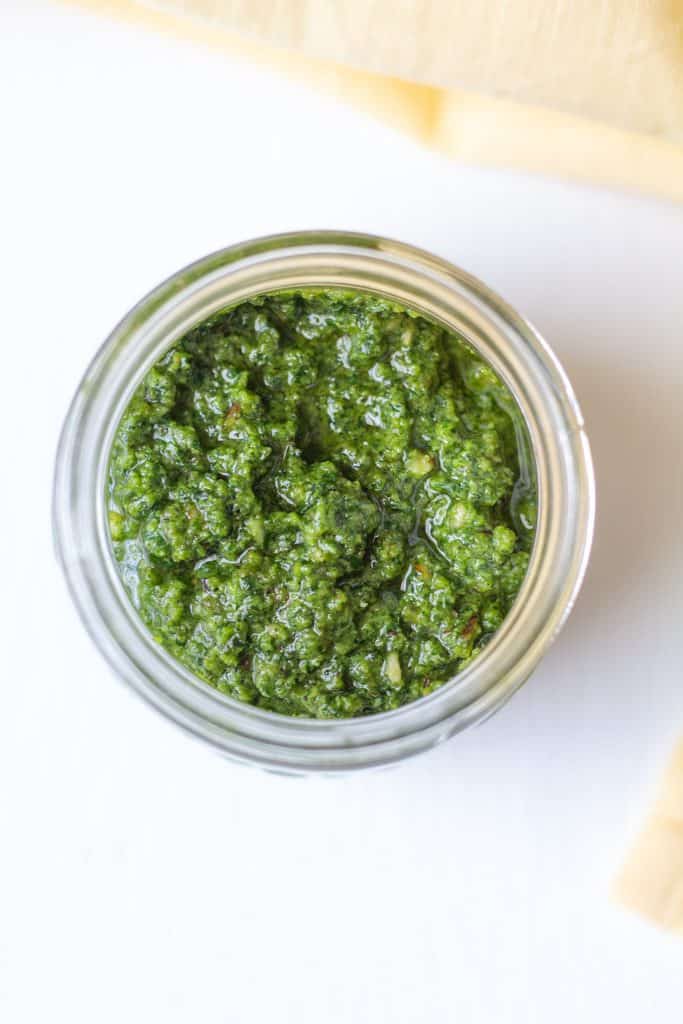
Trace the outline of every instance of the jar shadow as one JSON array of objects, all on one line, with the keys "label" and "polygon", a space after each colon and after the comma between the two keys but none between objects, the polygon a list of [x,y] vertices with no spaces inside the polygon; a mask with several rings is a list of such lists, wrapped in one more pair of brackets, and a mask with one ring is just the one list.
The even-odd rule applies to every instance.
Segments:
[{"label": "jar shadow", "polygon": [[566,628],[567,635],[579,643],[581,637],[592,641],[594,633],[603,634],[615,619],[622,619],[634,597],[640,605],[643,587],[655,587],[661,577],[681,555],[681,522],[683,514],[683,366],[673,366],[654,358],[648,360],[644,352],[638,365],[613,361],[582,363],[564,361],[579,398],[594,459],[597,495],[597,513],[594,543],[587,576],[580,596]]}]

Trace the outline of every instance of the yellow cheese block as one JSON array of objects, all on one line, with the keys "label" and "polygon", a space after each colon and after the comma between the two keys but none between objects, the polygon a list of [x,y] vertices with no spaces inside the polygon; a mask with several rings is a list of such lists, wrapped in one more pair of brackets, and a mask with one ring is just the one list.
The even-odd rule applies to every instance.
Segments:
[{"label": "yellow cheese block", "polygon": [[[626,130],[573,114],[486,95],[404,80],[283,49],[225,29],[219,21],[202,18],[210,6],[216,12],[222,5],[185,0],[182,4],[161,0],[65,0],[71,4],[114,15],[158,31],[228,52],[234,57],[274,69],[312,87],[334,95],[383,120],[438,151],[471,164],[492,164],[640,190],[683,202],[683,146],[655,135]],[[575,73],[580,79],[585,71],[578,61]],[[280,21],[285,7],[276,4]],[[254,12],[251,5],[242,6],[242,10]]]},{"label": "yellow cheese block", "polygon": [[643,131],[683,143],[683,0],[488,0],[408,0],[285,0],[137,0],[141,4],[164,11],[204,19],[207,23],[298,54],[428,85],[503,98],[596,119],[630,130]]},{"label": "yellow cheese block", "polygon": [[618,901],[665,928],[683,931],[683,740],[676,751],[667,771],[656,803],[622,870],[615,887],[615,896]]}]

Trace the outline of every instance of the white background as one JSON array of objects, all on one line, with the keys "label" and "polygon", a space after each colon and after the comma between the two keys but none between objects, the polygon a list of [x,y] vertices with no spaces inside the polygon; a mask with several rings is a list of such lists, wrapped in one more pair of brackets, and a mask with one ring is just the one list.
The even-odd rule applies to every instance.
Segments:
[{"label": "white background", "polygon": [[[0,1018],[8,1024],[49,1021],[352,1024],[367,1022],[489,1024],[680,1023],[683,1003],[683,945],[609,903],[609,885],[644,814],[669,749],[683,726],[683,464],[683,211],[652,200],[446,162],[347,108],[226,56],[72,10],[3,0],[0,13],[0,214],[1,236],[0,561],[2,712],[0,716]],[[84,366],[114,323],[147,289],[185,263],[221,246],[262,233],[309,226],[339,227],[387,234],[427,247],[484,278],[537,324],[565,363],[584,408],[597,464],[599,512],[594,558],[576,612],[537,674],[497,717],[436,750],[390,771],[332,780],[280,778],[226,763],[158,718],[112,679],[78,622],[53,559],[49,519],[50,477],[59,425]]]}]

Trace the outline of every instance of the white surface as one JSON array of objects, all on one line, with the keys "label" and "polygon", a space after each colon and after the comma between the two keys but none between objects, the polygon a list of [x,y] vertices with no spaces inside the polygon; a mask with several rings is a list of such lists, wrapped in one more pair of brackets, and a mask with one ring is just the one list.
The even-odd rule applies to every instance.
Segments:
[{"label": "white surface", "polygon": [[[78,12],[5,0],[0,11],[2,380],[0,403],[3,683],[0,723],[0,1018],[8,1024],[47,1021],[345,1024],[373,1021],[475,1024],[680,1023],[683,1001],[683,944],[609,904],[608,887],[641,817],[669,747],[683,726],[682,583],[683,211],[653,201],[444,162],[366,118],[223,56]],[[141,294],[182,264],[220,246],[258,234],[306,226],[333,226],[385,233],[431,248],[482,277],[531,318],[553,344],[575,384],[589,425],[598,474],[599,520],[591,571],[571,622],[534,678],[496,718],[429,754],[391,771],[336,780],[290,780],[227,764],[156,717],[111,678],[77,621],[53,560],[49,527],[50,474],[58,428],[81,371],[111,326]]]}]

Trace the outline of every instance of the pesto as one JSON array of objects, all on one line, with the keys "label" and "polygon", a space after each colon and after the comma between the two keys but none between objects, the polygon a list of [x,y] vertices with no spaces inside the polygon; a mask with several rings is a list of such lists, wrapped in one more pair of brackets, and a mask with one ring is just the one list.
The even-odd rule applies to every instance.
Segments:
[{"label": "pesto", "polygon": [[485,645],[507,614],[526,572],[535,521],[534,492],[519,445],[523,433],[512,397],[490,368],[460,337],[416,314],[368,294],[313,290],[260,296],[217,315],[190,331],[150,369],[122,417],[112,449],[109,480],[109,519],[114,552],[126,590],[157,642],[205,681],[232,697],[287,715],[339,718],[388,711],[429,693],[464,667]]}]

